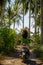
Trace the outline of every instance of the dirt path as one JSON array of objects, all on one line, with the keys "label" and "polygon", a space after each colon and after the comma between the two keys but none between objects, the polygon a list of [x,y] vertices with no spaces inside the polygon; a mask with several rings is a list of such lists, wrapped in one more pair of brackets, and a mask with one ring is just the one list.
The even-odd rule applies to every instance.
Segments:
[{"label": "dirt path", "polygon": [[3,65],[27,65],[23,63],[22,64],[22,60],[17,58],[18,59],[9,58],[8,60],[7,58],[1,61],[1,63]]},{"label": "dirt path", "polygon": [[[19,56],[19,52],[18,51],[20,50],[20,46],[19,46],[15,49],[19,50],[15,52],[15,55],[11,54],[13,56],[2,58],[4,59],[0,59],[0,65],[43,65],[43,62],[40,60],[36,58],[33,58],[34,55],[35,57],[35,55],[32,54],[34,53],[30,53],[30,56],[29,61],[28,59],[25,63],[23,62],[22,61],[22,60]],[[32,56],[32,55],[33,55],[33,56]]]},{"label": "dirt path", "polygon": [[2,64],[3,65],[43,65],[43,63],[38,59],[31,59],[29,60],[25,63],[22,62],[22,59],[18,58],[20,59],[16,58],[17,59],[11,58],[7,58],[5,59],[4,59],[0,61],[0,65]]}]

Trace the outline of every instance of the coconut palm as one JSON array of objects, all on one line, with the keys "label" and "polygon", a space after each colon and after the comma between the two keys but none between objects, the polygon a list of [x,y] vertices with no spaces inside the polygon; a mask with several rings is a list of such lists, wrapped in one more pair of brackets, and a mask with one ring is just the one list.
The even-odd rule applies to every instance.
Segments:
[{"label": "coconut palm", "polygon": [[15,24],[16,22],[18,26],[20,24],[19,20],[21,20],[22,16],[21,18],[20,12],[21,14],[21,9],[19,4],[20,3],[16,2],[13,4],[13,11],[14,15],[12,19],[14,22],[14,26],[15,28]]},{"label": "coconut palm", "polygon": [[3,25],[3,22],[1,21],[4,21],[4,16],[5,8],[6,2],[9,0],[0,0],[0,20]]},{"label": "coconut palm", "polygon": [[[40,21],[39,17],[40,19],[40,0],[31,0],[31,14],[32,14],[35,21],[35,37],[36,35],[37,29],[36,31],[37,27],[38,25],[39,27],[39,21],[40,23],[39,19]],[[39,33],[39,28],[38,31]]]},{"label": "coconut palm", "polygon": [[8,9],[9,17],[9,30],[10,28],[10,18],[11,12],[10,14],[11,10],[10,5],[10,0],[8,0],[9,4],[9,11]]},{"label": "coconut palm", "polygon": [[36,25],[37,19],[36,21],[37,15],[37,0],[35,0],[35,11],[34,9],[35,15],[35,39],[36,37]]},{"label": "coconut palm", "polygon": [[21,19],[20,12],[20,8],[17,2],[15,3],[11,5],[10,6],[10,2],[6,12],[8,13],[5,15],[5,19],[8,23],[8,24],[9,30],[11,25],[13,22],[14,24],[14,28],[15,26],[16,21],[19,25],[19,20]]},{"label": "coconut palm", "polygon": [[21,1],[18,0],[18,4],[19,2],[21,6],[22,3],[22,10],[21,14],[23,14],[23,21],[22,19],[23,25],[23,29],[24,27],[24,16],[28,10],[28,0],[19,0]]},{"label": "coconut palm", "polygon": [[1,27],[2,29],[3,22],[2,22],[4,14],[5,2],[7,1],[3,0],[0,0],[0,21]]}]

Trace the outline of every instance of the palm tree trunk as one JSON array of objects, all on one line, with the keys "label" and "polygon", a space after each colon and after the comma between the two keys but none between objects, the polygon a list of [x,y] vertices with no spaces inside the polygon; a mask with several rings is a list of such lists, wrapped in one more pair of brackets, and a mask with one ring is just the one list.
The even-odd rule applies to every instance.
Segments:
[{"label": "palm tree trunk", "polygon": [[15,21],[14,24],[13,29],[15,29]]},{"label": "palm tree trunk", "polygon": [[39,26],[38,28],[38,36],[39,34]]},{"label": "palm tree trunk", "polygon": [[0,28],[2,28],[2,16],[3,18],[2,9],[2,4],[1,6],[1,10],[0,17],[0,21],[1,25]]},{"label": "palm tree trunk", "polygon": [[3,28],[4,21],[4,17],[5,5],[5,1],[3,4],[3,7],[1,3],[0,7],[1,5],[1,14],[0,12],[1,15],[0,16],[1,28]]},{"label": "palm tree trunk", "polygon": [[40,0],[41,8],[41,21],[40,19],[41,25],[41,44],[43,44],[43,0]]},{"label": "palm tree trunk", "polygon": [[10,13],[9,15],[9,30],[10,28]]},{"label": "palm tree trunk", "polygon": [[[35,0],[35,11],[34,9],[35,13],[35,39],[36,39],[36,34],[37,22],[36,17],[37,19],[37,0]],[[36,40],[35,40],[35,41],[36,41]]]},{"label": "palm tree trunk", "polygon": [[24,1],[23,3],[23,29],[24,27]]},{"label": "palm tree trunk", "polygon": [[[10,11],[9,13],[9,31],[10,29]],[[10,6],[10,0],[9,1],[9,8]]]},{"label": "palm tree trunk", "polygon": [[14,29],[15,27],[15,21],[14,23]]},{"label": "palm tree trunk", "polygon": [[30,0],[29,7],[29,43],[30,41],[30,28],[31,16],[31,0]]}]

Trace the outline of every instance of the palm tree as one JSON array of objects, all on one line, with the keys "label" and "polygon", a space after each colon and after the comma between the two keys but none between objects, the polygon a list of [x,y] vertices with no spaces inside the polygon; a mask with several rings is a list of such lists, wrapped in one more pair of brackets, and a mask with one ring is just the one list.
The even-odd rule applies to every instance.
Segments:
[{"label": "palm tree", "polygon": [[[36,41],[37,26],[38,27],[38,34],[39,34],[39,25],[41,24],[39,22],[41,21],[38,21],[38,18],[39,18],[39,20],[41,19],[39,18],[40,14],[39,14],[39,11],[40,11],[40,1],[37,0],[35,0],[35,8],[34,8],[34,14],[35,14],[34,19],[35,19],[35,41]],[[36,24],[39,23],[39,25]],[[38,17],[38,18],[37,17]]]},{"label": "palm tree", "polygon": [[[36,29],[37,23],[36,25],[37,21],[36,19],[37,17],[37,0],[35,0],[35,11],[34,9],[35,15],[35,39],[36,39]],[[36,40],[35,40],[35,41],[36,41]]]},{"label": "palm tree", "polygon": [[21,3],[23,7],[22,11],[23,17],[23,22],[22,20],[23,25],[23,29],[24,27],[24,5],[25,1],[23,0],[21,0],[20,3]]},{"label": "palm tree", "polygon": [[15,24],[16,20],[15,19],[13,20],[14,24],[13,29],[15,29]]},{"label": "palm tree", "polygon": [[6,9],[4,9],[7,1],[10,2],[10,0],[0,0],[0,15],[1,15],[5,12],[2,12]]},{"label": "palm tree", "polygon": [[9,30],[10,28],[10,8],[11,10],[10,5],[10,0],[8,0],[9,2]]},{"label": "palm tree", "polygon": [[41,8],[41,44],[43,44],[43,0],[40,0]]},{"label": "palm tree", "polygon": [[[34,25],[35,29],[35,37],[36,35],[37,29],[36,31],[37,27],[38,25],[39,27],[39,20],[40,12],[39,14],[40,8],[40,1],[38,0],[31,0],[31,14],[32,14],[35,21],[35,27]],[[38,31],[39,33],[39,28]]]},{"label": "palm tree", "polygon": [[30,42],[30,28],[31,16],[31,0],[30,0],[29,5],[29,44]]},{"label": "palm tree", "polygon": [[[18,23],[19,25],[19,21],[21,18],[20,13],[20,9],[18,3],[17,2],[11,5],[9,5],[9,8],[8,6],[7,11],[6,18],[5,18],[8,22],[9,27],[8,25],[9,29],[10,29],[10,25],[13,23],[14,23],[14,27],[12,28],[15,28],[15,23]],[[9,2],[9,4],[10,4],[10,3]],[[12,9],[12,7],[13,7],[13,8]]]},{"label": "palm tree", "polygon": [[[4,19],[4,18],[5,6],[7,1],[9,2],[9,0],[4,0],[0,0],[0,18],[1,24],[2,22]],[[4,21],[4,23],[5,23],[5,22]]]},{"label": "palm tree", "polygon": [[23,2],[23,29],[24,27],[24,0]]},{"label": "palm tree", "polygon": [[5,6],[6,1],[5,0],[1,0],[0,3],[0,19],[1,27],[2,29],[3,22],[2,22],[4,18],[4,14]]},{"label": "palm tree", "polygon": [[21,9],[19,3],[17,2],[15,2],[13,6],[13,10],[14,14],[13,19],[12,19],[14,23],[14,27],[15,27],[15,23],[17,23],[19,25],[20,24],[19,20],[21,20],[21,15],[20,17],[21,12],[20,9]]},{"label": "palm tree", "polygon": [[22,12],[21,12],[23,15],[23,21],[22,19],[23,25],[23,29],[24,27],[24,15],[27,13],[28,9],[28,0],[19,0],[21,1],[18,0],[21,6],[22,3]]}]

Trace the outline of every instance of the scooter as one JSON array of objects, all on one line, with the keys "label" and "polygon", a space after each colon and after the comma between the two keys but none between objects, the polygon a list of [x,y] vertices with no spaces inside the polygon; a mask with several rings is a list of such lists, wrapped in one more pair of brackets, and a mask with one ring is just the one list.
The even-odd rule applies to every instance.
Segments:
[{"label": "scooter", "polygon": [[28,49],[26,44],[23,44],[22,47],[22,57],[23,61],[25,61],[29,59],[29,49]]}]

